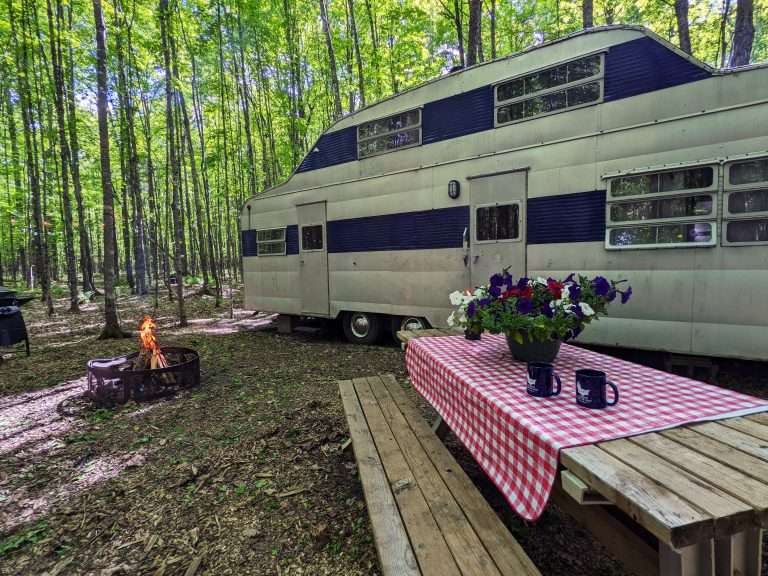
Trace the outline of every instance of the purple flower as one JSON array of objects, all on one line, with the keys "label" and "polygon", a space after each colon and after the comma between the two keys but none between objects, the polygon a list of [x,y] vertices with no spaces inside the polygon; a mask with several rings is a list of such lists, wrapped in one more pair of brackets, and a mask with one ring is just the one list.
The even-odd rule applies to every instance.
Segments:
[{"label": "purple flower", "polygon": [[578,327],[569,330],[569,334],[567,335],[566,340],[573,339],[575,339],[582,331],[582,327]]},{"label": "purple flower", "polygon": [[577,284],[573,284],[569,286],[568,292],[570,300],[575,301],[579,299],[581,295],[581,287]]},{"label": "purple flower", "polygon": [[490,299],[486,298],[483,298],[478,301],[477,305],[482,308],[488,306],[490,303]]},{"label": "purple flower", "polygon": [[632,294],[632,289],[630,285],[626,291],[622,292],[621,293],[621,304],[625,304],[629,301]]},{"label": "purple flower", "polygon": [[501,274],[495,274],[490,277],[490,285],[493,287],[499,287],[503,285],[504,281],[504,280]]},{"label": "purple flower", "polygon": [[476,305],[474,302],[470,302],[467,307],[467,309],[466,314],[468,318],[472,318],[475,315],[476,311]]},{"label": "purple flower", "polygon": [[570,309],[576,317],[581,318],[585,317],[579,305],[573,305]]},{"label": "purple flower", "polygon": [[515,284],[513,280],[513,276],[511,274],[505,273],[505,281],[507,290],[510,290]]},{"label": "purple flower", "polygon": [[611,288],[610,284],[607,279],[601,276],[596,276],[592,282],[592,287],[596,295],[601,296],[606,296],[609,292]]},{"label": "purple flower", "polygon": [[519,298],[517,302],[516,307],[518,313],[523,314],[529,314],[534,310],[534,306],[531,300],[523,298]]},{"label": "purple flower", "polygon": [[528,286],[529,280],[527,277],[521,277],[517,283],[517,288],[521,290]]},{"label": "purple flower", "polygon": [[617,290],[613,289],[611,290],[610,290],[607,296],[607,301],[609,302],[613,302],[615,299],[617,294]]},{"label": "purple flower", "polygon": [[498,299],[501,294],[501,288],[498,286],[491,286],[488,291],[491,296]]},{"label": "purple flower", "polygon": [[541,307],[541,313],[545,316],[549,318],[552,318],[554,314],[553,310],[550,306],[548,302],[545,302]]},{"label": "purple flower", "polygon": [[570,273],[567,278],[563,281],[564,283],[573,282],[575,274],[576,273]]}]

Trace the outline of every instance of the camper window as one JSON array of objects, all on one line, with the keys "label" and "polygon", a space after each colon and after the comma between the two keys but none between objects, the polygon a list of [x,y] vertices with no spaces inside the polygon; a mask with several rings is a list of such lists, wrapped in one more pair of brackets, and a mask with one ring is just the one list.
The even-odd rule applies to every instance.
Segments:
[{"label": "camper window", "polygon": [[323,225],[309,225],[307,226],[302,226],[302,251],[323,250]]},{"label": "camper window", "polygon": [[515,240],[519,238],[519,203],[495,205],[478,207],[476,210],[476,240],[482,242],[486,241]]},{"label": "camper window", "polygon": [[495,93],[496,109],[496,124],[501,125],[597,102],[602,98],[602,86],[603,54],[596,54],[549,68],[518,78],[497,85]]},{"label": "camper window", "polygon": [[704,246],[710,246],[714,244],[714,223],[706,222],[699,223],[679,224],[667,224],[631,227],[614,228],[608,230],[608,239],[610,247],[631,247],[635,248],[646,247]]},{"label": "camper window", "polygon": [[715,242],[717,207],[717,174],[715,166],[697,166],[681,169],[619,176],[608,181],[606,249],[701,246],[712,246]]},{"label": "camper window", "polygon": [[286,241],[285,243],[286,232],[286,228],[276,228],[270,229],[257,230],[257,252],[258,256],[286,255]]},{"label": "camper window", "polygon": [[416,109],[375,120],[359,125],[357,130],[358,142],[358,158],[360,159],[397,150],[403,148],[419,145],[421,141],[421,109]]},{"label": "camper window", "polygon": [[765,217],[768,213],[768,158],[735,162],[728,165],[725,192],[726,196],[724,204],[725,232],[724,245],[744,245],[768,243],[768,221]]}]

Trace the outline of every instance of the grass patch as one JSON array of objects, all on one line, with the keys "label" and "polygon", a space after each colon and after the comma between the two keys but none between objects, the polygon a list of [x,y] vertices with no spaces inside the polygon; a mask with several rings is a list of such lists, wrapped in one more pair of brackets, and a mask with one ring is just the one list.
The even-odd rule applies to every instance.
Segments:
[{"label": "grass patch", "polygon": [[8,555],[13,552],[18,550],[29,544],[33,544],[43,539],[49,528],[47,521],[40,521],[17,534],[12,535],[0,541],[0,558]]}]

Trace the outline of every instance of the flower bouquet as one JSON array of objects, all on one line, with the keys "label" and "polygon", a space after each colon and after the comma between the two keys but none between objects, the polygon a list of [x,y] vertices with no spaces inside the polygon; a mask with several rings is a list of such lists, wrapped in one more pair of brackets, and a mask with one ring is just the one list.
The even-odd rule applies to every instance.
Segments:
[{"label": "flower bouquet", "polygon": [[632,295],[631,287],[622,290],[618,287],[626,281],[613,281],[600,276],[591,278],[573,273],[563,280],[522,277],[515,281],[506,268],[491,277],[488,285],[478,287],[474,292],[454,292],[451,296],[451,303],[457,307],[448,320],[449,325],[459,325],[470,331],[480,333],[485,330],[494,334],[504,334],[514,357],[519,360],[551,362],[557,355],[561,342],[575,338],[589,322],[607,313],[608,305],[619,297],[622,304],[626,303]]}]

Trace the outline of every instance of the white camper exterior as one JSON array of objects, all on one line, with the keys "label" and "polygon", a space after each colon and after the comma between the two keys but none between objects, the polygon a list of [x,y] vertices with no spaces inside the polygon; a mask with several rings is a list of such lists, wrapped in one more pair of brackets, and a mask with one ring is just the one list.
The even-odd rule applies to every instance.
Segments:
[{"label": "white camper exterior", "polygon": [[768,360],[768,66],[715,71],[641,28],[621,26],[594,29],[442,77],[339,119],[318,141],[288,182],[247,200],[241,214],[246,308],[289,314],[343,319],[352,340],[369,341],[372,332],[407,319],[424,319],[433,326],[444,326],[450,310],[449,292],[487,282],[490,274],[508,265],[515,276],[563,277],[572,272],[628,279],[635,292],[632,301],[586,329],[578,341],[691,354]]}]

